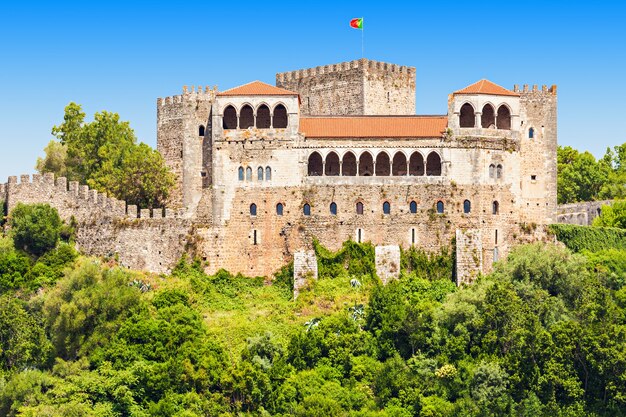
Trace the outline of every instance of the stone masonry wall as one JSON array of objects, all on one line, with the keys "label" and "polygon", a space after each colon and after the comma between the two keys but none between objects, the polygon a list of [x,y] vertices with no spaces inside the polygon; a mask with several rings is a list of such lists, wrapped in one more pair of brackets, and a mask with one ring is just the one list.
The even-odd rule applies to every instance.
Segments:
[{"label": "stone masonry wall", "polygon": [[392,280],[398,278],[400,274],[400,247],[397,245],[389,245],[385,246],[375,246],[375,257],[376,273],[381,280],[383,284],[386,284]]},{"label": "stone masonry wall", "polygon": [[474,281],[479,275],[483,273],[483,259],[482,236],[480,229],[456,229],[456,263],[457,285],[468,284]]},{"label": "stone masonry wall", "polygon": [[296,251],[294,254],[294,263],[293,267],[294,275],[294,300],[298,296],[300,289],[306,286],[308,280],[318,280],[318,270],[317,259],[314,251]]},{"label": "stone masonry wall", "polygon": [[354,61],[276,74],[276,86],[299,93],[301,98],[300,112],[304,115],[368,115],[377,114],[386,115],[395,114],[400,115],[415,114],[415,68],[362,59]]},{"label": "stone masonry wall", "polygon": [[583,202],[559,205],[557,212],[557,223],[562,223],[587,226],[591,225],[594,219],[600,215],[603,206],[612,205],[613,200],[606,200],[602,201]]}]

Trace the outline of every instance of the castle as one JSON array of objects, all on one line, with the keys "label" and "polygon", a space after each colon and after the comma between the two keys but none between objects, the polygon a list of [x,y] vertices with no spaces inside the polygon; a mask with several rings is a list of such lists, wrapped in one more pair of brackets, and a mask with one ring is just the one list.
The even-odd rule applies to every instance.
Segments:
[{"label": "castle", "polygon": [[164,273],[172,267],[184,251],[192,251],[206,261],[208,273],[222,268],[247,275],[269,275],[296,257],[296,265],[310,265],[310,250],[313,239],[334,250],[348,239],[370,241],[393,259],[398,252],[388,248],[417,246],[431,251],[448,246],[456,239],[457,281],[470,282],[536,227],[556,221],[556,195],[557,103],[556,86],[506,89],[485,79],[449,94],[447,115],[415,116],[415,68],[364,60],[276,74],[276,86],[256,81],[225,91],[209,88],[184,88],[182,95],[157,99],[157,147],[178,179],[167,210],[141,210],[47,175],[12,179],[0,189],[9,209],[18,202],[46,201],[58,208],[63,217],[75,216],[81,225],[76,243],[88,253],[119,256],[120,264]]}]

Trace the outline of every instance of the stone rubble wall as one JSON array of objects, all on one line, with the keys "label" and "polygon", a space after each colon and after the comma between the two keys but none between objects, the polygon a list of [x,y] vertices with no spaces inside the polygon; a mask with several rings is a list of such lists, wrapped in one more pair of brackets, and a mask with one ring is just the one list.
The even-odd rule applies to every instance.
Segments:
[{"label": "stone rubble wall", "polygon": [[561,223],[577,225],[583,225],[590,226],[595,218],[599,216],[603,206],[612,205],[614,200],[604,200],[602,201],[580,202],[579,203],[563,204],[558,206],[557,215],[557,223]]},{"label": "stone rubble wall", "polygon": [[397,245],[388,245],[384,246],[375,246],[375,257],[376,273],[384,285],[394,279],[398,279],[400,274],[400,247]]},{"label": "stone rubble wall", "polygon": [[294,264],[293,268],[294,274],[294,300],[299,295],[300,290],[306,286],[309,280],[318,280],[318,271],[317,258],[315,252],[311,250],[307,251],[303,250],[299,250],[294,253]]},{"label": "stone rubble wall", "polygon": [[456,263],[457,285],[468,284],[474,281],[479,275],[483,273],[483,259],[482,234],[480,229],[456,229]]}]

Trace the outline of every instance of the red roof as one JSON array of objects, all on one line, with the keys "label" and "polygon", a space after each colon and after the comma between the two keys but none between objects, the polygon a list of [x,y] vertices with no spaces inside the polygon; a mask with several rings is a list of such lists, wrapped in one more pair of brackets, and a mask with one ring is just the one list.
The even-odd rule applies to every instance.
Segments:
[{"label": "red roof", "polygon": [[416,138],[421,137],[428,138],[441,137],[447,126],[447,116],[344,116],[340,117],[300,117],[300,131],[306,138]]},{"label": "red roof", "polygon": [[483,79],[475,83],[460,90],[454,92],[454,94],[479,94],[492,95],[515,96],[519,96],[519,94],[498,85],[486,79]]},{"label": "red roof", "polygon": [[298,93],[277,87],[258,81],[254,81],[216,94],[219,96],[257,96],[261,95],[274,96],[297,96]]}]

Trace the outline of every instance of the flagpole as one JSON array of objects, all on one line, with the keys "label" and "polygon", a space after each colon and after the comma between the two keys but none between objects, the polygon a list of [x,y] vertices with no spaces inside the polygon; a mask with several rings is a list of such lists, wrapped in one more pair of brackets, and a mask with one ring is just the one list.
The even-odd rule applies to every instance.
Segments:
[{"label": "flagpole", "polygon": [[363,17],[361,18],[362,28],[361,26],[362,34],[362,58],[364,58],[364,19]]}]

